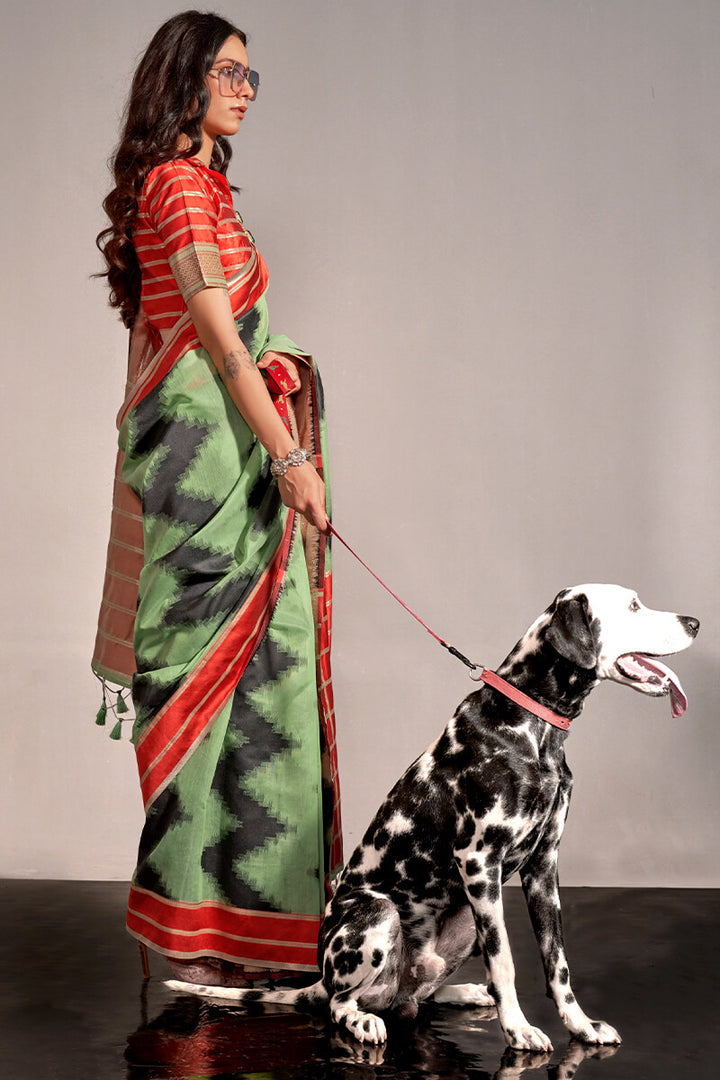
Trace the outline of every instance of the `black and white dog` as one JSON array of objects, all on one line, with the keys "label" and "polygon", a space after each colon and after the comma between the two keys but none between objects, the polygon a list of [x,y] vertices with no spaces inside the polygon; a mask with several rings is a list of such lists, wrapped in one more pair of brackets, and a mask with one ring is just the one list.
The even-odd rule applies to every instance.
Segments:
[{"label": "black and white dog", "polygon": [[[526,1020],[516,996],[513,961],[503,916],[501,885],[518,870],[543,960],[548,990],[570,1034],[588,1044],[619,1043],[621,1038],[611,1026],[587,1017],[573,994],[563,940],[558,883],[558,851],[573,786],[563,747],[568,733],[513,701],[488,683],[464,700],[440,737],[408,769],[388,795],[346,867],[327,909],[318,945],[322,981],[303,990],[253,991],[169,982],[172,989],[236,1001],[264,1001],[301,1007],[328,1001],[331,1018],[361,1042],[380,1043],[387,1039],[381,1013],[391,1011],[413,1018],[421,1002],[433,995],[435,1002],[496,1006],[507,1044],[518,1049],[551,1051],[549,1038]],[[644,608],[634,592],[614,585],[592,584],[563,591],[531,627],[496,672],[566,726],[581,711],[586,696],[601,679],[610,679],[653,695],[671,695],[673,716],[680,716],[688,703],[676,676],[656,658],[689,647],[700,627],[697,619]],[[442,985],[479,948],[485,962],[488,984]]]}]

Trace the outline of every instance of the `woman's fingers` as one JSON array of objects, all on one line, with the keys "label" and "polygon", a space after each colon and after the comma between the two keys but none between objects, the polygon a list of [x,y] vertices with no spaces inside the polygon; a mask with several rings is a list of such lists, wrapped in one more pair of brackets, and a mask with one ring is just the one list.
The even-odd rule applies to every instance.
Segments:
[{"label": "woman's fingers", "polygon": [[277,361],[282,365],[293,383],[293,393],[300,389],[301,383],[299,368],[295,359],[290,354],[282,354],[269,350],[263,354],[261,358],[257,363],[258,368],[263,369],[267,368],[272,362]]}]

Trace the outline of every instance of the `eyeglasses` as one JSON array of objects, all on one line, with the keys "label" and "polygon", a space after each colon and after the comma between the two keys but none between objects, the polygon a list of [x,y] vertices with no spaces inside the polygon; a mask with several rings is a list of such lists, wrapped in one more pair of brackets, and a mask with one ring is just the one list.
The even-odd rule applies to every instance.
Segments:
[{"label": "eyeglasses", "polygon": [[233,96],[237,94],[246,80],[252,91],[252,99],[256,100],[260,81],[260,77],[258,72],[247,68],[238,62],[231,66],[225,66],[218,69],[211,69],[208,74],[218,79],[219,93],[224,96]]}]

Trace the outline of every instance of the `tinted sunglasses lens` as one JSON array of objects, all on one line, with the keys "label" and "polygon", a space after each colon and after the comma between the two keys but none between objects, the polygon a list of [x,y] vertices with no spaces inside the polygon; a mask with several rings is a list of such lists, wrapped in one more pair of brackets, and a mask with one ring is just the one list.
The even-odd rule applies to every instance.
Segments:
[{"label": "tinted sunglasses lens", "polygon": [[247,80],[253,92],[254,99],[258,98],[257,97],[260,81],[260,77],[257,71],[252,70],[247,73]]}]

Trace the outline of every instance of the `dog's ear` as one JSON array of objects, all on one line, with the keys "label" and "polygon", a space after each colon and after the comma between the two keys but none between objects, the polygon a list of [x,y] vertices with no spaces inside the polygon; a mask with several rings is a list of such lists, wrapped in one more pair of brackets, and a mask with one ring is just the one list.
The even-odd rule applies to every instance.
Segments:
[{"label": "dog's ear", "polygon": [[551,619],[546,631],[546,639],[559,654],[579,666],[588,669],[595,667],[597,660],[597,647],[587,598],[583,593],[569,598],[558,597]]}]

